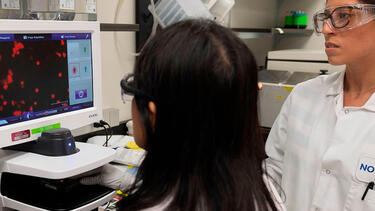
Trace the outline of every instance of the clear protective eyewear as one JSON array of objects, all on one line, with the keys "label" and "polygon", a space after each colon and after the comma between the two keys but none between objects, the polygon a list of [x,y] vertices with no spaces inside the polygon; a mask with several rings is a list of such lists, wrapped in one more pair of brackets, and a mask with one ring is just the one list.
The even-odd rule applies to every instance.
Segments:
[{"label": "clear protective eyewear", "polygon": [[356,4],[354,5],[345,5],[330,7],[328,7],[317,12],[313,15],[315,32],[318,34],[322,33],[323,28],[326,23],[333,32],[341,32],[349,30],[358,27],[371,21],[375,19],[375,5],[371,4]]},{"label": "clear protective eyewear", "polygon": [[124,104],[127,102],[131,102],[134,96],[138,96],[146,98],[153,101],[153,98],[148,95],[142,91],[136,88],[134,82],[134,74],[133,73],[126,75],[121,81],[120,83],[121,87],[121,97]]}]

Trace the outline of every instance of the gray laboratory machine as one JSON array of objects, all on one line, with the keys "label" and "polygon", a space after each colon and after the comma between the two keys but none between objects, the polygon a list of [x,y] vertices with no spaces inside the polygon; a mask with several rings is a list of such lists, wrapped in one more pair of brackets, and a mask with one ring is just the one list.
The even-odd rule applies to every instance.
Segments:
[{"label": "gray laboratory machine", "polygon": [[263,86],[260,92],[260,100],[259,104],[260,116],[260,123],[262,127],[271,128],[285,100],[293,89],[297,84],[316,77],[322,74],[329,74],[333,72],[345,70],[345,66],[333,66],[328,63],[328,59],[324,51],[293,49],[289,50],[270,51],[268,54],[266,69],[259,72],[259,80]]}]

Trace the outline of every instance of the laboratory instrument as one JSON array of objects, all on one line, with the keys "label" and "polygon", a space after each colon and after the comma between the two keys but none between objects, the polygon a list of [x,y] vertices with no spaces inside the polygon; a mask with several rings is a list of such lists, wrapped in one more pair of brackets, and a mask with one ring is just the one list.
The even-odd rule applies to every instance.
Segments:
[{"label": "laboratory instrument", "polygon": [[[105,165],[114,159],[115,151],[109,148],[80,142],[75,143],[78,152],[62,156],[48,156],[31,152],[3,149],[7,147],[18,147],[18,145],[28,144],[40,138],[41,134],[61,128],[65,128],[71,130],[97,122],[102,118],[101,75],[100,26],[98,22],[23,20],[0,20],[0,69],[5,71],[0,72],[0,145],[0,172],[1,176],[0,197],[0,211],[9,208],[19,210],[91,210],[112,199],[115,194],[113,190],[97,186],[82,186],[73,177]],[[73,147],[69,141],[67,147]]]},{"label": "laboratory instrument", "polygon": [[260,90],[259,97],[260,122],[261,126],[267,128],[271,128],[275,120],[279,113],[284,102],[290,93],[297,84],[316,77],[320,75],[329,74],[337,71],[341,71],[345,69],[345,65],[337,66],[330,65],[328,62],[328,58],[324,51],[314,50],[291,49],[287,50],[269,51],[268,54],[266,64],[266,69],[259,72],[259,80],[262,84],[262,89]]}]

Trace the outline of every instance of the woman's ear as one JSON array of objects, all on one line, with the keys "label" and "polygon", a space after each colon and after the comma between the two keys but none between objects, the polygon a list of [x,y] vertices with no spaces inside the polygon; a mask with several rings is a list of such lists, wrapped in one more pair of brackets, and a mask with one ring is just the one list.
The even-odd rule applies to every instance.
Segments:
[{"label": "woman's ear", "polygon": [[151,100],[148,104],[148,108],[150,112],[149,116],[149,120],[153,131],[155,129],[156,117],[156,113],[157,111],[155,103],[152,101]]}]

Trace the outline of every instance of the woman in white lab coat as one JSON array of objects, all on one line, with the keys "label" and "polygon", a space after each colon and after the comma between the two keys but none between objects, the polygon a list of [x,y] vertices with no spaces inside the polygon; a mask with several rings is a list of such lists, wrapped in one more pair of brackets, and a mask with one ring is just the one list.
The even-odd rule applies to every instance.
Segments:
[{"label": "woman in white lab coat", "polygon": [[198,210],[207,211],[234,210],[253,211],[278,210],[268,189],[271,182],[262,178],[263,171],[261,163],[265,156],[264,148],[258,126],[257,107],[257,67],[253,56],[244,43],[230,30],[216,24],[212,21],[198,20],[191,20],[178,23],[160,31],[145,47],[137,59],[133,76],[126,77],[121,83],[124,94],[135,95],[132,104],[132,114],[134,125],[134,135],[136,143],[148,151],[140,167],[133,187],[126,192],[130,194],[119,202],[118,210]]},{"label": "woman in white lab coat", "polygon": [[269,157],[266,161],[268,172],[281,184],[286,196],[287,209],[292,211],[311,210],[375,210],[375,192],[373,188],[375,179],[375,29],[375,0],[326,0],[326,8],[314,14],[315,27],[316,31],[323,34],[325,39],[325,50],[331,65],[346,65],[346,70],[326,76],[322,76],[300,84],[296,86],[284,104],[279,115],[274,124],[268,138],[266,145],[266,152]]}]

